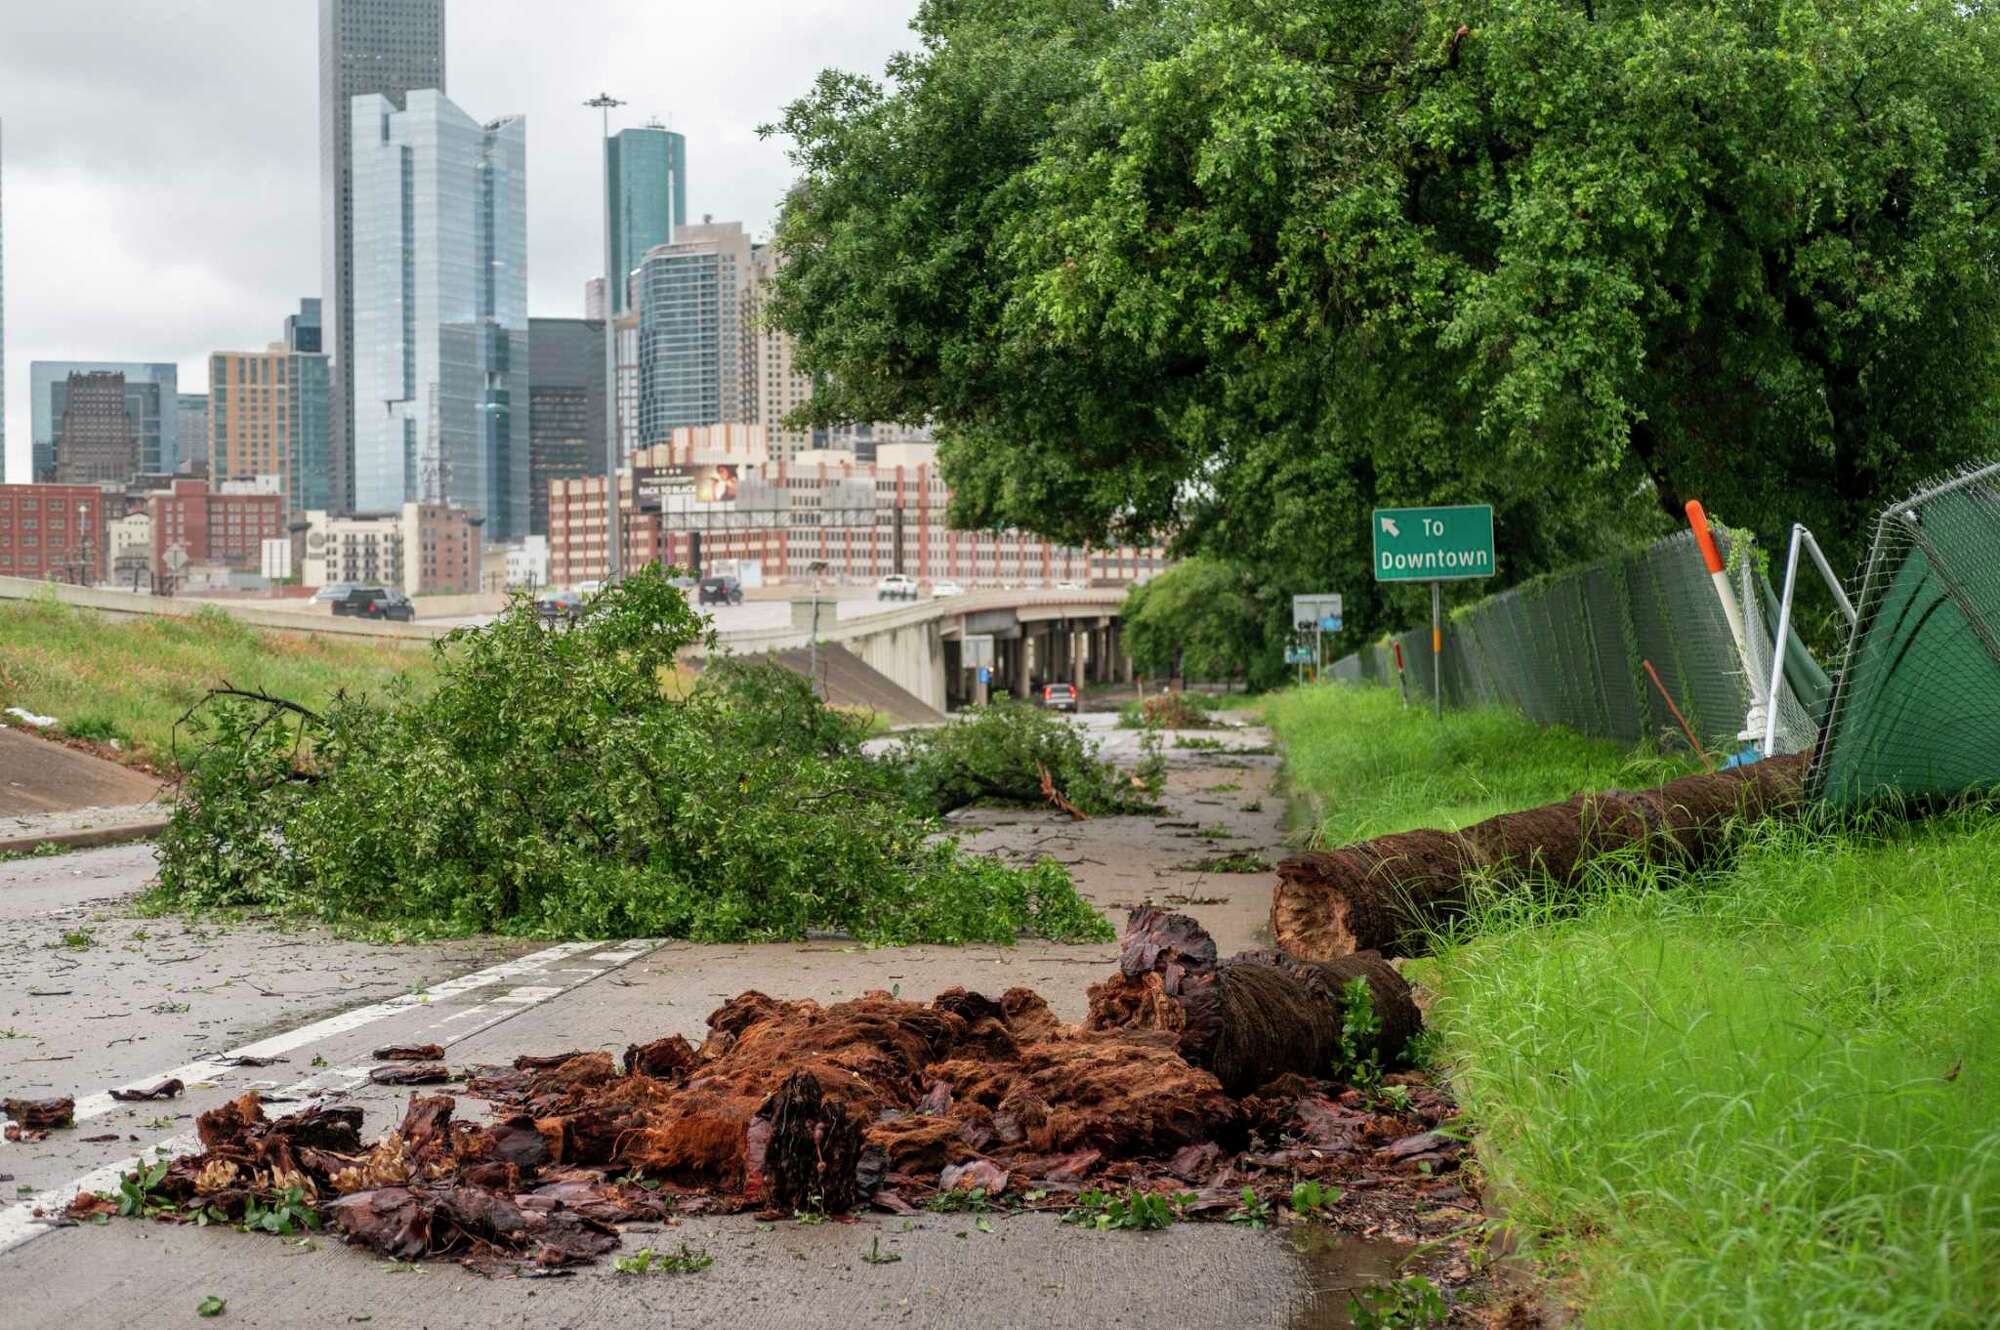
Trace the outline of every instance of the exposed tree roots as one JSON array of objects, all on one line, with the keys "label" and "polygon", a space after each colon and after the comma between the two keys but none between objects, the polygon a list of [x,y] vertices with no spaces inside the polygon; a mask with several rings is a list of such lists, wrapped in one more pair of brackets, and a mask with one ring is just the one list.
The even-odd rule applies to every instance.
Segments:
[{"label": "exposed tree roots", "polygon": [[582,1050],[474,1071],[468,1093],[493,1105],[490,1123],[460,1121],[452,1096],[413,1094],[401,1124],[372,1145],[363,1144],[359,1107],[318,1107],[270,1122],[254,1093],[199,1117],[202,1153],[178,1159],[150,1184],[147,1201],[159,1218],[236,1218],[293,1193],[351,1241],[403,1259],[454,1254],[483,1264],[558,1265],[589,1260],[616,1245],[615,1222],[717,1210],[839,1213],[866,1207],[904,1213],[940,1193],[979,1187],[1008,1205],[1068,1206],[1083,1187],[1193,1191],[1188,1214],[1227,1215],[1246,1189],[1283,1204],[1298,1178],[1321,1178],[1351,1189],[1355,1221],[1419,1236],[1429,1195],[1450,1191],[1459,1146],[1432,1132],[1453,1109],[1420,1073],[1390,1071],[1394,1097],[1344,1087],[1331,1078],[1337,1060],[1355,1052],[1342,1027],[1363,979],[1374,1018],[1364,1051],[1392,1069],[1419,1022],[1406,985],[1378,956],[1321,965],[1270,952],[1217,961],[1213,942],[1192,920],[1150,909],[1134,912],[1118,975],[1091,989],[1091,1017],[1081,1026],[1060,1024],[1039,995],[1016,987],[996,999],[954,987],[924,1005],[877,992],[826,1007],[746,992],[711,1013],[699,1048],[675,1035],[613,1054]]}]

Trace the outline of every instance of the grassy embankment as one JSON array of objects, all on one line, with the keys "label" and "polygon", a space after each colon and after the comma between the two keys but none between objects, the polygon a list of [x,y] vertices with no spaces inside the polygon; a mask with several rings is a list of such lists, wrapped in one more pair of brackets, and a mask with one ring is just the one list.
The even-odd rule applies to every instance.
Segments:
[{"label": "grassy embankment", "polygon": [[[2000,817],[1968,809],[1913,825],[1886,820],[1829,833],[1777,828],[1754,838],[1730,868],[1671,884],[1628,869],[1560,908],[1525,903],[1487,907],[1468,941],[1445,950],[1430,973],[1441,994],[1432,1014],[1500,1207],[1569,1278],[1588,1327],[1989,1327],[2000,1323],[2000,941]],[[1425,712],[1403,712],[1390,694],[1331,689],[1280,698],[1273,708],[1295,787],[1320,797],[1332,839],[1401,826],[1458,822],[1601,783],[1634,783],[1617,751],[1492,711],[1449,718],[1441,734]]]},{"label": "grassy embankment", "polygon": [[339,691],[376,693],[402,674],[420,681],[432,673],[430,647],[382,639],[274,632],[248,627],[215,610],[186,618],[109,619],[50,601],[0,601],[0,709],[11,706],[58,718],[65,733],[99,741],[117,740],[124,753],[164,768],[169,762],[171,728],[187,707],[225,680],[239,688],[264,690],[314,708]]}]

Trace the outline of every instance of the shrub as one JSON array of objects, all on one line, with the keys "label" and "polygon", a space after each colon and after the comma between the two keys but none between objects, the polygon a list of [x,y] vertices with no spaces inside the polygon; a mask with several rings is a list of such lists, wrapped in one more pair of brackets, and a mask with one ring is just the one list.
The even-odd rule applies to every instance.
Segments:
[{"label": "shrub", "polygon": [[1041,775],[1045,771],[1055,789],[1084,812],[1092,815],[1152,811],[1163,773],[1157,763],[1143,763],[1139,774],[1128,774],[1100,756],[1101,746],[1054,713],[1013,701],[1000,701],[982,708],[968,708],[956,722],[910,735],[890,751],[886,760],[899,774],[901,784],[911,803],[941,814],[970,805],[1047,806]]},{"label": "shrub", "polygon": [[458,630],[438,648],[436,686],[419,698],[406,691],[379,703],[340,695],[321,713],[260,697],[214,696],[189,716],[183,794],[161,845],[160,903],[172,907],[250,906],[413,933],[482,931],[595,937],[661,936],[710,941],[800,938],[810,929],[838,930],[871,942],[1011,941],[1023,929],[1058,938],[1108,938],[1110,930],[1053,862],[1019,870],[963,852],[934,815],[908,804],[900,777],[859,752],[864,723],[825,707],[805,682],[773,665],[718,661],[684,696],[668,696],[660,684],[680,650],[703,640],[703,623],[660,569],[647,569],[593,600],[576,626],[551,631],[524,598],[488,627]]}]

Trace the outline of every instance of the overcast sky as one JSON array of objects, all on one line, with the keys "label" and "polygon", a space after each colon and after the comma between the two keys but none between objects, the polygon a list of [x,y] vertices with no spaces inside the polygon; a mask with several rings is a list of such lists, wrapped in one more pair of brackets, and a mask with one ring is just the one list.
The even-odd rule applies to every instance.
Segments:
[{"label": "overcast sky", "polygon": [[[31,359],[178,361],[183,391],[204,391],[209,352],[263,348],[302,296],[321,295],[316,0],[0,0],[0,123],[4,123],[6,480],[28,479]],[[655,0],[448,0],[447,95],[482,121],[515,112],[527,115],[530,309],[535,316],[581,316],[583,282],[602,270],[596,115],[579,104],[601,88],[625,99],[623,125],[657,116],[688,136],[690,219],[707,212],[766,234],[790,173],[783,145],[754,134],[825,65],[879,73],[888,54],[913,42],[906,25],[917,0],[734,0],[722,4]]]}]

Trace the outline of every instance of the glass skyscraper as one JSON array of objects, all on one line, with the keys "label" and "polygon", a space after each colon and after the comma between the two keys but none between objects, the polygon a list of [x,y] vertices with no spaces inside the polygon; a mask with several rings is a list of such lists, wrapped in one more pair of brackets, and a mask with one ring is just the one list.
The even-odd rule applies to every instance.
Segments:
[{"label": "glass skyscraper", "polygon": [[123,374],[128,408],[138,436],[138,472],[160,476],[178,470],[180,461],[178,367],[169,363],[76,362],[33,361],[30,368],[33,480],[40,481],[53,477],[56,468],[54,447],[62,416],[68,380],[71,374],[112,373]]},{"label": "glass skyscraper", "polygon": [[353,277],[352,114],[355,97],[378,95],[400,109],[407,93],[418,89],[445,90],[445,0],[319,0],[320,161],[321,165],[324,347],[333,361],[332,432],[329,461],[333,511],[348,512],[354,501],[352,458],[355,437],[351,422],[356,344],[352,324]]},{"label": "glass skyscraper", "polygon": [[674,428],[750,420],[754,411],[755,350],[744,315],[751,275],[750,244],[739,223],[685,226],[674,243],[653,248],[641,261],[635,283],[638,300],[638,446],[666,441]]},{"label": "glass skyscraper", "polygon": [[354,508],[363,514],[396,512],[406,500],[449,503],[483,516],[488,540],[507,541],[528,534],[529,485],[526,257],[525,121],[517,115],[481,125],[434,89],[408,92],[404,110],[380,95],[355,98],[352,179]]},{"label": "glass skyscraper", "polygon": [[673,242],[678,229],[686,225],[686,142],[684,136],[656,124],[622,131],[606,142],[612,252],[616,279],[612,284],[613,313],[624,313],[628,306],[628,283],[649,249]]},{"label": "glass skyscraper", "polygon": [[550,481],[604,474],[606,462],[605,331],[602,319],[530,319],[530,534],[547,534]]},{"label": "glass skyscraper", "polygon": [[299,314],[288,316],[284,324],[287,355],[287,425],[291,443],[290,469],[286,482],[292,509],[300,511],[327,511],[331,498],[331,359],[323,350],[322,299],[303,298]]}]

